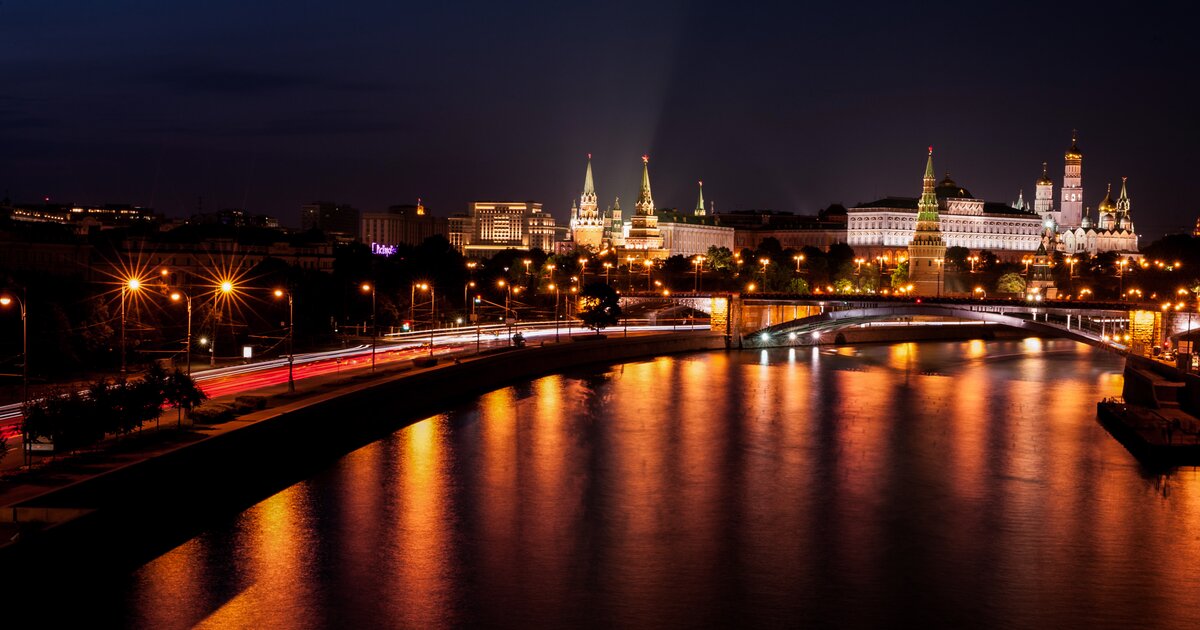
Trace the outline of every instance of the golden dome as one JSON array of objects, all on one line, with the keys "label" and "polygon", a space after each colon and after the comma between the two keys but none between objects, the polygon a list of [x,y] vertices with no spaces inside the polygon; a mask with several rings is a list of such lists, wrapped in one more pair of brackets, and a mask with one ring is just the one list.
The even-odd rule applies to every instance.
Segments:
[{"label": "golden dome", "polygon": [[1052,180],[1049,179],[1047,173],[1047,166],[1046,162],[1043,162],[1043,171],[1040,178],[1036,181],[1038,186],[1052,186],[1053,184]]},{"label": "golden dome", "polygon": [[1109,184],[1106,192],[1106,196],[1100,203],[1097,209],[1098,213],[1102,215],[1107,212],[1115,212],[1117,206],[1111,198],[1111,184]]},{"label": "golden dome", "polygon": [[1082,158],[1082,154],[1077,145],[1077,135],[1073,131],[1072,146],[1065,152],[1065,157],[1068,161],[1073,159],[1078,160]]}]

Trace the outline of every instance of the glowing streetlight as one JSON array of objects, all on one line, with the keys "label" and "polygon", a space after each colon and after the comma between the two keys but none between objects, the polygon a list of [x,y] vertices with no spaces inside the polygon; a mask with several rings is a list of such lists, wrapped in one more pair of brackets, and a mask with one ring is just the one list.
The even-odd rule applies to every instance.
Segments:
[{"label": "glowing streetlight", "polygon": [[184,351],[184,355],[186,363],[186,371],[189,376],[191,375],[191,346],[192,324],[192,297],[187,293],[177,289],[170,294],[170,299],[175,302],[185,301],[187,320]]},{"label": "glowing streetlight", "polygon": [[[18,303],[22,327],[22,404],[28,404],[28,367],[29,361],[28,350],[27,317],[26,301],[13,295],[2,295],[0,299],[0,306],[7,307],[14,302]],[[27,451],[25,457],[30,458],[26,460],[27,464],[31,463],[31,453],[27,445],[30,441],[30,435],[22,422],[23,444]]]},{"label": "glowing streetlight", "polygon": [[120,371],[122,375],[127,374],[126,343],[126,293],[139,291],[142,285],[142,281],[136,277],[130,277],[122,284],[120,304],[121,308],[121,333],[120,337],[121,347],[121,363]]},{"label": "glowing streetlight", "polygon": [[805,261],[805,257],[802,253],[797,255],[793,256],[793,259],[796,263],[796,272],[797,274],[801,273],[801,267],[800,269],[801,263]]},{"label": "glowing streetlight", "polygon": [[378,332],[376,303],[376,288],[374,284],[368,283],[361,283],[360,290],[364,293],[370,293],[371,297],[372,313],[372,335],[371,358],[371,371],[374,372],[376,367],[377,334]]},{"label": "glowing streetlight", "polygon": [[288,322],[288,389],[289,393],[295,393],[294,374],[294,318],[293,297],[290,291],[282,289],[275,289],[273,294],[277,299],[286,296],[287,300],[289,317]]}]

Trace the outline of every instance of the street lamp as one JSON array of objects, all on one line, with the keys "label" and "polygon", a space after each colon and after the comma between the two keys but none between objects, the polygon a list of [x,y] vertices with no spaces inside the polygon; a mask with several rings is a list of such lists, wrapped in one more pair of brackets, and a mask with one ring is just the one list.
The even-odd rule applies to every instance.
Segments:
[{"label": "street lamp", "polygon": [[170,295],[170,300],[177,302],[184,299],[186,306],[187,321],[184,351],[185,350],[186,371],[189,377],[191,374],[191,345],[192,323],[192,299],[190,295],[184,291],[180,290],[175,290]]},{"label": "street lamp", "polygon": [[360,286],[360,290],[365,293],[369,292],[371,296],[372,312],[372,335],[371,358],[371,369],[374,373],[376,366],[376,358],[377,336],[378,329],[377,322],[376,299],[376,288],[374,284],[368,283],[364,283]]},{"label": "street lamp", "polygon": [[559,289],[557,284],[551,283],[548,288],[554,291],[555,295],[555,308],[554,312],[555,326],[555,341],[559,342],[559,319],[558,315],[559,301]]},{"label": "street lamp", "polygon": [[647,291],[651,291],[651,281],[652,277],[651,272],[653,268],[653,261],[647,257],[643,262],[644,266],[646,270],[647,278]]},{"label": "street lamp", "polygon": [[223,280],[217,286],[213,300],[214,317],[213,322],[212,338],[209,345],[210,357],[210,368],[215,367],[215,359],[216,355],[215,348],[219,330],[218,327],[221,314],[220,307],[220,298],[227,296],[232,293],[235,289],[233,282],[229,280]]},{"label": "street lamp", "polygon": [[603,266],[605,269],[605,283],[610,285],[610,270],[613,265],[608,262],[603,262]]},{"label": "street lamp", "polygon": [[436,326],[436,294],[432,284],[423,282],[417,287],[423,291],[430,291],[431,311],[430,338],[429,355],[433,356],[434,337]]},{"label": "street lamp", "polygon": [[978,286],[974,288],[974,293],[978,295],[981,300],[986,298],[986,291],[981,287]]},{"label": "street lamp", "polygon": [[966,259],[971,263],[970,273],[975,273],[975,264],[980,260],[978,256],[970,256]]},{"label": "street lamp", "polygon": [[121,364],[120,371],[123,376],[127,371],[126,356],[126,296],[127,292],[136,292],[140,290],[143,281],[135,277],[127,279],[122,285],[121,290],[121,333],[120,337],[121,351]]},{"label": "street lamp", "polygon": [[523,262],[526,268],[527,280],[531,275],[531,267],[532,259],[524,259]]},{"label": "street lamp", "polygon": [[697,255],[692,261],[695,268],[695,276],[694,291],[699,293],[700,287],[700,277],[703,264],[706,258],[701,255]]},{"label": "street lamp", "polygon": [[589,260],[585,257],[579,257],[578,261],[581,267],[581,271],[580,275],[581,279],[581,287],[586,281],[586,266]]},{"label": "street lamp", "polygon": [[627,268],[628,278],[627,289],[632,292],[632,286],[633,264],[635,260],[635,256],[628,255],[626,256],[627,264]]},{"label": "street lamp", "polygon": [[289,393],[295,393],[294,374],[294,318],[293,297],[290,292],[283,289],[275,289],[273,293],[276,298],[280,298],[286,296],[288,304],[288,311],[289,315],[288,324],[288,389]]},{"label": "street lamp", "polygon": [[805,260],[805,256],[803,254],[799,254],[794,256],[793,255],[793,259],[796,263],[796,272],[797,274],[801,273],[801,263]]},{"label": "street lamp", "polygon": [[[7,307],[15,301],[18,304],[22,326],[22,405],[28,404],[28,366],[29,362],[28,351],[27,318],[26,300],[13,295],[0,296],[0,306]],[[28,444],[30,440],[28,430],[24,428],[23,422],[23,447],[29,450]],[[25,457],[32,458],[31,453],[26,453]],[[27,463],[31,462],[30,458]]]},{"label": "street lamp", "polygon": [[857,266],[856,269],[856,275],[861,275],[861,268],[866,259],[860,257],[853,259]]},{"label": "street lamp", "polygon": [[1124,268],[1128,266],[1130,260],[1123,258],[1116,263],[1118,273],[1117,274],[1119,278],[1119,292],[1124,296],[1123,282]]}]

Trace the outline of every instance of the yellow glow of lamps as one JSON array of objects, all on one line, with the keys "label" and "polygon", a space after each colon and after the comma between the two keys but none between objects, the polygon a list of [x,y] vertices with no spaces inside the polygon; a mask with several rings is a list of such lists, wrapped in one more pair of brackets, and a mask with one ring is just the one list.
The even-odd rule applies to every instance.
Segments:
[{"label": "yellow glow of lamps", "polygon": [[138,278],[132,278],[127,281],[126,286],[129,290],[135,291],[140,290],[141,282]]},{"label": "yellow glow of lamps", "polygon": [[227,294],[232,292],[234,290],[234,286],[231,281],[225,280],[220,285],[220,291]]},{"label": "yellow glow of lamps", "polygon": [[4,297],[0,297],[0,305],[7,306],[9,306],[12,302],[13,301],[11,297],[5,296]]}]

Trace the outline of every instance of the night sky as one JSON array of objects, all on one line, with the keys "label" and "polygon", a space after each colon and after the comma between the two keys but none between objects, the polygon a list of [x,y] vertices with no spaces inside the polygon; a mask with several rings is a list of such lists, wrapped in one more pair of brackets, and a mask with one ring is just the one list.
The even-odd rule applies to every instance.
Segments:
[{"label": "night sky", "polygon": [[918,196],[926,146],[935,145],[935,166],[982,199],[1011,202],[1022,188],[1030,201],[1042,161],[1048,161],[1057,194],[1072,128],[1079,128],[1087,206],[1096,208],[1108,183],[1128,175],[1134,220],[1145,242],[1196,221],[1195,163],[1198,47],[1192,23],[1148,3],[1110,9],[1100,6],[928,4],[923,8],[850,2],[777,4],[569,2],[538,4],[483,3],[223,2],[5,0],[0,5],[0,192],[18,202],[134,203],[177,216],[232,207],[276,215],[286,224],[298,224],[300,204],[321,198],[375,211],[421,197],[435,214],[460,213],[471,199],[537,200],[562,220],[582,185],[586,154],[591,152],[602,207],[619,195],[628,211],[636,198],[642,153],[649,153],[655,200],[660,207],[694,207],[698,178],[719,211],[761,207],[810,213],[835,201],[849,205],[887,195]]}]

